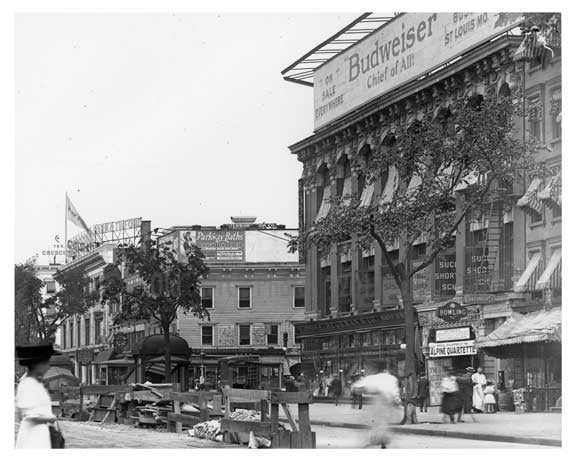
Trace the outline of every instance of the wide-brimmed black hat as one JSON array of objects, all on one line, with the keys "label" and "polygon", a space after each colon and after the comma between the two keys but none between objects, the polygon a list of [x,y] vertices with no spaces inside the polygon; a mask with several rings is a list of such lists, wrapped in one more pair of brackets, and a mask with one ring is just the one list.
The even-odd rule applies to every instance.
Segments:
[{"label": "wide-brimmed black hat", "polygon": [[16,354],[18,359],[21,364],[28,364],[41,362],[49,360],[51,356],[56,355],[60,355],[61,353],[53,348],[53,344],[45,344],[43,345],[32,345],[16,346]]}]

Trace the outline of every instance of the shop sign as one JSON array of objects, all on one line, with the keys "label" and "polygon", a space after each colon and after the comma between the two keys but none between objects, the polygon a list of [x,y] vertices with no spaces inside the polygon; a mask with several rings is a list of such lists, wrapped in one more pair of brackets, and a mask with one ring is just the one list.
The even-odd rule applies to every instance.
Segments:
[{"label": "shop sign", "polygon": [[461,328],[440,329],[435,331],[435,336],[436,342],[456,341],[461,340],[466,340],[470,339],[470,327],[459,327]]},{"label": "shop sign", "polygon": [[88,364],[92,362],[94,357],[94,351],[91,349],[81,349],[77,351],[77,358],[79,363],[83,365],[84,365]]},{"label": "shop sign", "polygon": [[434,282],[435,284],[435,294],[438,296],[442,296],[451,297],[455,295],[456,267],[456,254],[440,254],[436,257],[435,266]]},{"label": "shop sign", "polygon": [[436,316],[444,321],[452,323],[464,318],[468,315],[468,309],[455,302],[450,302],[438,308],[436,312]]},{"label": "shop sign", "polygon": [[467,340],[469,341],[464,341],[441,343],[429,343],[429,358],[468,355],[477,355],[477,348],[474,340]]},{"label": "shop sign", "polygon": [[495,295],[491,294],[471,294],[467,295],[464,295],[463,303],[467,304],[486,304],[493,303],[496,299]]},{"label": "shop sign", "polygon": [[447,63],[471,49],[517,26],[522,20],[521,13],[427,13],[417,12],[400,14],[386,24],[318,68],[314,73],[314,125],[316,129],[375,98],[397,87],[415,79]]},{"label": "shop sign", "polygon": [[180,253],[180,257],[183,258],[188,254],[193,245],[198,246],[204,255],[206,261],[231,262],[241,262],[245,260],[245,231],[235,230],[205,230],[195,231],[192,230],[188,231],[181,231],[179,237]]}]

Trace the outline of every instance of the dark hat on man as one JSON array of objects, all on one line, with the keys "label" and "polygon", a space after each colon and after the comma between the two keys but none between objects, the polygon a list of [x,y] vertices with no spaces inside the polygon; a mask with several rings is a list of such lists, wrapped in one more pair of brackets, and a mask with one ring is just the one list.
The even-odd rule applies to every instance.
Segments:
[{"label": "dark hat on man", "polygon": [[466,370],[468,372],[475,372],[475,369],[472,367],[467,367]]},{"label": "dark hat on man", "polygon": [[53,348],[53,344],[46,344],[42,345],[34,345],[16,346],[16,354],[20,364],[24,366],[47,361],[54,355],[60,355],[61,353]]}]

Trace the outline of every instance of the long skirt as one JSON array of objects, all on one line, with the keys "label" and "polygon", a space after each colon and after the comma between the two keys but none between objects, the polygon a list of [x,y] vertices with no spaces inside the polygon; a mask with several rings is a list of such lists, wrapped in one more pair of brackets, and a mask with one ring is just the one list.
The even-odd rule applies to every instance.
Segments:
[{"label": "long skirt", "polygon": [[474,386],[473,397],[473,407],[477,410],[483,411],[484,397],[484,392],[482,387],[479,383]]},{"label": "long skirt", "polygon": [[460,397],[457,392],[452,393],[443,393],[441,408],[442,413],[449,415],[453,415],[459,413],[462,408],[462,401]]}]

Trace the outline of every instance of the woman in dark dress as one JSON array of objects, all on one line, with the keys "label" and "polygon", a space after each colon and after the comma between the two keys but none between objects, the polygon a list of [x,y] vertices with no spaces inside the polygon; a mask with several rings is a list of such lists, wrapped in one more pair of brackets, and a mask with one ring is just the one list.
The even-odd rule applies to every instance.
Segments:
[{"label": "woman in dark dress", "polygon": [[455,424],[455,416],[461,412],[462,408],[462,400],[460,396],[457,380],[453,370],[449,370],[447,376],[443,379],[441,384],[443,393],[441,406],[441,410],[443,414],[449,417],[451,423]]}]

